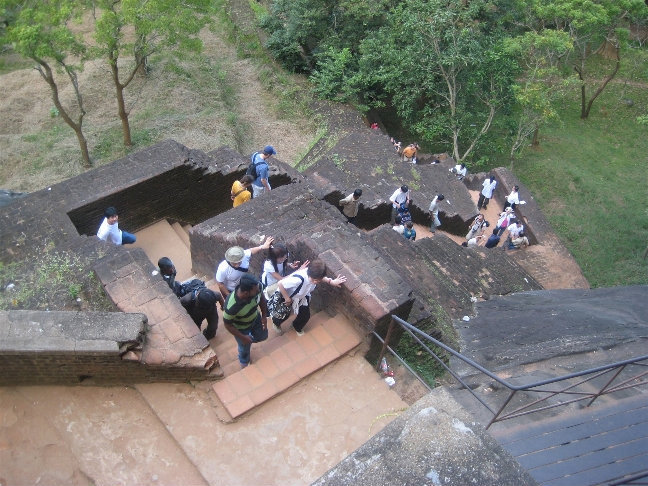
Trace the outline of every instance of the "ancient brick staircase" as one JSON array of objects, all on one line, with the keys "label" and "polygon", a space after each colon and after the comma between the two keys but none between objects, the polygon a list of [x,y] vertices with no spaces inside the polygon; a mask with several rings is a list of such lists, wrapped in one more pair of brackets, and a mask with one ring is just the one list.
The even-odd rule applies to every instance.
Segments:
[{"label": "ancient brick staircase", "polygon": [[[213,385],[213,390],[231,417],[236,418],[294,385],[300,380],[342,356],[360,344],[362,336],[344,316],[339,315],[332,317],[323,312],[313,315],[306,328],[304,336],[297,336],[290,325],[293,316],[282,326],[286,333],[279,335],[270,328],[268,340],[252,345],[252,364],[242,371],[238,361],[236,340],[222,325],[222,317],[216,337],[210,342],[220,363],[225,378]],[[155,264],[162,255],[171,258],[176,267],[178,280],[197,278],[204,280],[210,289],[219,290],[212,276],[196,275],[192,273],[188,231],[189,227],[163,220],[155,223],[138,232],[136,246],[143,249],[148,257]]]}]

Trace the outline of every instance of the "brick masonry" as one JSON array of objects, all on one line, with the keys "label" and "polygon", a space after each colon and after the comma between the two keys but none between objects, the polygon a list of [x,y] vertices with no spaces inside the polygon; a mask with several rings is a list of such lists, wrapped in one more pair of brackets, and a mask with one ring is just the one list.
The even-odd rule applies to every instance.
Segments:
[{"label": "brick masonry", "polygon": [[[195,225],[190,234],[193,268],[197,274],[212,275],[229,245],[257,246],[269,234],[287,245],[294,259],[305,261],[319,257],[327,263],[329,276],[346,275],[349,281],[340,289],[324,285],[313,295],[312,308],[345,315],[366,332],[386,328],[393,313],[429,329],[471,310],[471,298],[538,288],[538,283],[508,256],[466,252],[446,238],[410,244],[384,226],[391,210],[387,199],[398,186],[406,182],[413,189],[413,218],[419,223],[428,224],[427,206],[434,195],[442,191],[450,202],[442,218],[448,231],[464,233],[466,223],[477,211],[466,186],[448,172],[453,160],[445,159],[441,165],[400,163],[385,135],[363,128],[350,119],[347,132],[335,136],[335,143],[317,144],[303,163],[306,177],[279,161],[272,160],[270,181],[274,191],[232,210],[229,193],[232,182],[243,174],[250,159],[224,146],[206,154],[168,140],[54,186],[32,194],[0,209],[0,262],[17,261],[46,246],[85,253],[95,263],[93,267],[109,298],[121,312],[146,314],[149,326],[141,349],[125,353],[123,358],[145,370],[131,375],[148,379],[164,375],[150,370],[168,369],[168,379],[207,378],[218,366],[216,354],[166,286],[142,250],[109,245],[94,237],[106,206],[115,205],[120,212],[120,227],[133,232],[163,218]],[[359,220],[363,230],[348,224],[337,206],[338,199],[358,186],[365,190]],[[506,170],[499,171],[502,192],[515,181]],[[260,275],[263,255],[253,257],[251,271]],[[552,235],[549,225],[538,227],[546,238]],[[537,210],[532,200],[524,209]]]}]

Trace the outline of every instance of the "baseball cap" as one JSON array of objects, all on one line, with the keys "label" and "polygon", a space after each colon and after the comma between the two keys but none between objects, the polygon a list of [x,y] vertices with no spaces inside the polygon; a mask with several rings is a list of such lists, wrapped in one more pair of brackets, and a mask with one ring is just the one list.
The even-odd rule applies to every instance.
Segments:
[{"label": "baseball cap", "polygon": [[269,145],[268,145],[264,147],[263,152],[264,154],[269,155],[276,155],[277,152],[276,151],[273,146]]}]

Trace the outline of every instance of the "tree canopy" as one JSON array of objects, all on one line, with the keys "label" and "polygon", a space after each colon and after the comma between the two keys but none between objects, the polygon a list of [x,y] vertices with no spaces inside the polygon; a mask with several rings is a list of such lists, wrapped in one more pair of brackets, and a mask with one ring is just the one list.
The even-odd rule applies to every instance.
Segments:
[{"label": "tree canopy", "polygon": [[[489,142],[489,131],[499,119],[510,133],[512,157],[543,124],[558,116],[552,105],[557,95],[577,86],[580,91],[582,119],[588,117],[593,103],[619,69],[630,22],[645,23],[648,12],[643,0],[400,0],[395,2],[334,0],[275,0],[262,24],[269,33],[267,47],[289,69],[308,73],[319,95],[336,101],[351,102],[363,110],[383,106],[392,107],[402,122],[431,146],[443,145],[458,161],[475,157],[479,147]],[[608,74],[601,80],[589,75],[591,56],[607,53]]]},{"label": "tree canopy", "polygon": [[[87,142],[83,132],[83,120],[86,113],[77,75],[87,49],[81,38],[73,33],[69,27],[70,22],[81,15],[79,3],[74,0],[52,0],[48,1],[30,0],[19,2],[15,0],[0,0],[0,17],[4,20],[5,28],[0,31],[0,45],[11,45],[15,52],[35,62],[35,68],[50,88],[54,105],[66,124],[74,130],[78,140],[84,167],[91,167],[91,162]],[[56,72],[66,75],[74,88],[75,102],[65,106],[59,96],[59,83]]]}]

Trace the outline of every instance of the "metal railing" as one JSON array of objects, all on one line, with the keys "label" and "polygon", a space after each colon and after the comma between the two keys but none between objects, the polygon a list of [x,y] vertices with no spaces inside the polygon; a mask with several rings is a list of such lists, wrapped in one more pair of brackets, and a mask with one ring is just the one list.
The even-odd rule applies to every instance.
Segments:
[{"label": "metal railing", "polygon": [[[487,429],[494,423],[571,404],[585,400],[589,400],[586,406],[590,406],[599,397],[623,390],[648,384],[644,377],[648,374],[648,354],[625,360],[523,385],[512,384],[441,342],[435,339],[397,316],[393,315],[384,340],[374,331],[374,335],[383,344],[377,365],[377,369],[386,351],[390,351],[414,376],[431,391],[431,387],[388,345],[396,322],[435,359],[443,368],[481,403],[493,416],[485,428]],[[491,407],[456,373],[448,367],[444,360],[433,351],[421,338],[444,350],[490,378],[509,390],[508,396],[499,408]],[[522,392],[544,394],[546,395],[508,411],[506,409],[517,394]],[[600,377],[607,378],[602,386],[597,386],[594,391],[576,389],[581,385],[586,384],[593,385],[592,381]],[[629,366],[636,366],[640,368],[639,372],[629,377],[625,376],[617,382],[616,381]],[[549,403],[550,398],[569,396],[569,399],[560,399],[555,403]],[[576,379],[576,383],[564,383]]]}]

